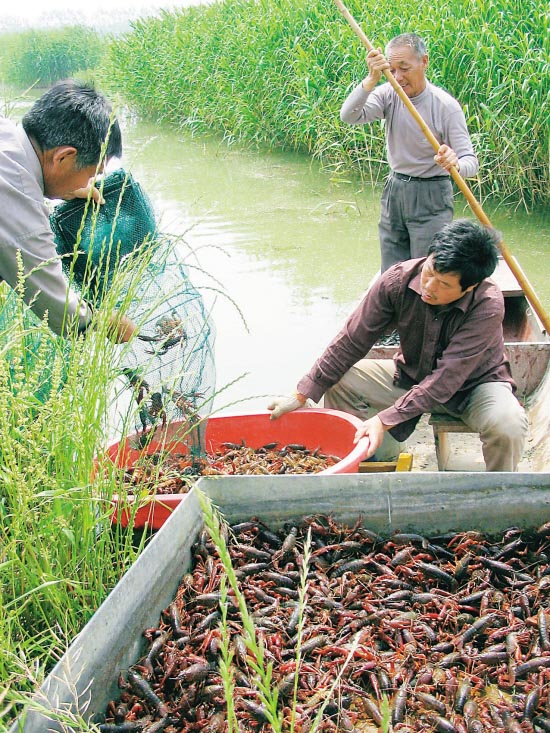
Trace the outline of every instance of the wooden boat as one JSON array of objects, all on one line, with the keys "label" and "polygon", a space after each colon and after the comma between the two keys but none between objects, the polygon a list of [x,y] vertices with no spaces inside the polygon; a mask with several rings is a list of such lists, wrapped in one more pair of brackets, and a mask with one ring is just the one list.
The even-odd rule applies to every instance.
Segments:
[{"label": "wooden boat", "polygon": [[[518,388],[518,397],[526,407],[530,424],[530,429],[526,457],[530,470],[538,472],[550,471],[550,338],[526,297],[510,267],[504,259],[500,259],[493,277],[501,289],[505,299],[504,337],[505,345],[513,376]],[[369,358],[392,358],[398,348],[395,344],[384,345],[384,337],[369,353]],[[388,335],[394,326],[390,325]],[[461,432],[459,425],[456,432]]]},{"label": "wooden boat", "polygon": [[[506,345],[513,375],[518,386],[518,397],[526,404],[531,428],[529,454],[535,471],[550,470],[550,452],[548,435],[550,424],[550,379],[549,370],[550,346],[548,335],[550,322],[539,303],[515,258],[509,252],[502,239],[499,244],[502,258],[494,276],[503,291],[506,301],[506,311],[504,327]],[[391,71],[387,69],[383,73],[404,106],[416,121],[436,154],[441,143],[433,133]],[[493,227],[489,219],[457,168],[453,165],[448,171],[482,226]],[[341,0],[336,0],[336,5],[368,52],[374,48],[362,29]],[[390,357],[394,352],[396,347],[383,346],[379,349],[371,349],[370,356],[374,358]],[[543,330],[541,321],[547,325]],[[518,285],[523,281],[523,288]],[[530,303],[534,303],[532,310]]]}]

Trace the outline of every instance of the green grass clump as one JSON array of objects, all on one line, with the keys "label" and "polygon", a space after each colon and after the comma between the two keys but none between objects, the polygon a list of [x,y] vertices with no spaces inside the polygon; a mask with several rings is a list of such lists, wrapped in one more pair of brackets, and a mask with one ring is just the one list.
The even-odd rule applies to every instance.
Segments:
[{"label": "green grass clump", "polygon": [[[216,132],[231,141],[303,151],[314,156],[335,173],[360,172],[364,179],[376,184],[387,169],[382,125],[351,127],[339,121],[339,110],[347,94],[366,74],[366,51],[332,2],[228,0],[214,4],[178,10],[135,22],[131,33],[111,43],[102,75],[113,90],[118,90],[140,113],[194,132]],[[347,5],[373,45],[383,47],[392,36],[412,30],[426,38],[430,57],[429,79],[460,99],[482,166],[476,185],[481,195],[528,207],[550,201],[549,131],[550,111],[550,14],[546,0],[530,0],[526,5],[510,0],[436,0],[435,4],[414,3],[399,7],[387,0],[371,5],[352,0]]]},{"label": "green grass clump", "polygon": [[[92,208],[91,236],[81,242],[83,224],[77,235],[73,254],[68,253],[67,272],[72,289],[94,304],[93,319],[85,335],[70,331],[66,337],[57,336],[48,328],[46,316],[41,322],[24,301],[24,267],[19,257],[19,284],[13,291],[5,283],[0,286],[0,533],[0,680],[0,733],[4,733],[2,718],[9,725],[34,694],[73,640],[141,552],[150,532],[132,532],[139,501],[127,507],[128,527],[113,522],[114,494],[123,499],[127,490],[138,496],[153,493],[144,476],[144,484],[127,489],[120,470],[106,455],[106,447],[113,442],[112,403],[116,386],[119,391],[126,350],[133,347],[131,341],[120,346],[109,341],[111,314],[131,311],[183,241],[152,236],[117,261],[97,289],[90,288],[96,266],[105,270],[109,253],[114,257],[120,243],[103,241],[94,260],[94,236],[100,209]],[[136,337],[154,309],[162,306],[173,293],[166,287],[153,296],[134,319]],[[130,402],[119,437],[123,445],[128,434],[135,432],[135,404]],[[75,277],[74,262],[81,248],[88,253],[88,277]],[[90,730],[84,722],[69,721],[70,730]],[[215,285],[209,289],[218,296],[225,293]],[[171,287],[182,288],[186,283],[179,281]],[[39,703],[35,698],[30,705],[35,709]],[[91,208],[88,200],[84,215]],[[120,215],[120,200],[115,218]]]},{"label": "green grass clump", "polygon": [[[2,605],[0,620],[0,676],[16,694],[33,691],[138,554],[120,528],[111,528],[109,500],[115,492],[114,479],[94,475],[94,456],[104,443],[108,386],[113,376],[102,324],[106,313],[99,311],[97,333],[88,338],[57,339],[42,322],[29,325],[26,307],[20,299],[10,305],[16,316],[10,334],[3,334],[0,364],[0,397],[3,407],[0,416],[0,582]],[[8,689],[5,703],[9,705],[12,698]]]},{"label": "green grass clump", "polygon": [[81,25],[74,25],[60,28],[27,30],[17,33],[3,34],[0,52],[0,74],[5,82],[18,86],[36,85],[46,87],[59,80],[67,78],[79,72],[94,68],[100,63],[105,41],[94,29]]},{"label": "green grass clump", "polygon": [[0,290],[0,504],[0,666],[2,718],[9,724],[26,698],[32,694],[140,552],[145,541],[111,522],[113,495],[119,491],[117,469],[106,460],[95,460],[104,453],[109,436],[108,417],[111,388],[117,374],[117,348],[107,337],[112,311],[126,312],[130,302],[139,296],[144,274],[157,250],[142,246],[137,260],[130,257],[121,264],[93,317],[85,337],[74,332],[62,339],[51,332],[45,321],[38,320],[23,301],[23,267],[20,261],[20,280],[16,291],[3,284]]}]

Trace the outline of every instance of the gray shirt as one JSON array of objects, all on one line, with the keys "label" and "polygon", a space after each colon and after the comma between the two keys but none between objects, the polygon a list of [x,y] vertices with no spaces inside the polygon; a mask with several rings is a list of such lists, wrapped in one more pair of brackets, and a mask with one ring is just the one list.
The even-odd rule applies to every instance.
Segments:
[{"label": "gray shirt", "polygon": [[395,426],[391,432],[399,441],[408,438],[422,413],[436,411],[440,404],[459,414],[465,409],[471,390],[484,382],[508,382],[516,390],[505,353],[503,333],[504,299],[501,290],[491,279],[486,279],[449,306],[438,308],[421,301],[420,273],[426,257],[402,262],[386,270],[371,286],[363,300],[309,372],[298,382],[297,391],[316,401],[358,361],[365,357],[390,323],[396,322],[400,338],[400,345],[395,357],[397,385],[408,391],[392,405],[377,414],[385,425]]},{"label": "gray shirt", "polygon": [[[385,120],[385,127],[388,161],[392,170],[407,175],[425,178],[449,174],[434,161],[435,152],[417,122],[398,96],[390,83],[386,82],[367,93],[360,84],[353,90],[343,104],[340,113],[342,121],[356,125],[369,123],[378,120]],[[425,89],[411,101],[440,144],[447,144],[458,156],[461,176],[465,178],[475,176],[480,167],[469,136],[464,115],[458,102],[447,92],[427,81]]]},{"label": "gray shirt", "polygon": [[78,295],[69,289],[56,251],[53,234],[49,222],[49,212],[44,200],[44,185],[41,165],[34,149],[22,127],[0,116],[0,279],[5,280],[14,289],[18,283],[17,251],[21,253],[24,271],[24,299],[38,317],[42,319],[47,310],[49,326],[58,334],[66,331],[71,320],[77,317],[79,330],[85,329],[91,317],[91,311]]}]

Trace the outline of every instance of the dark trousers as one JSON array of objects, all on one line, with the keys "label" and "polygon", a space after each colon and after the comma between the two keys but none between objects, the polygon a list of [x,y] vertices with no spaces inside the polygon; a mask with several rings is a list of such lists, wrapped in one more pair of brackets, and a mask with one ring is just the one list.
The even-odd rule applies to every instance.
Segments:
[{"label": "dark trousers", "polygon": [[382,194],[379,227],[382,272],[395,263],[409,259],[425,256],[433,235],[453,219],[453,192],[451,179],[447,176],[441,178],[404,180],[391,173],[386,183]]}]

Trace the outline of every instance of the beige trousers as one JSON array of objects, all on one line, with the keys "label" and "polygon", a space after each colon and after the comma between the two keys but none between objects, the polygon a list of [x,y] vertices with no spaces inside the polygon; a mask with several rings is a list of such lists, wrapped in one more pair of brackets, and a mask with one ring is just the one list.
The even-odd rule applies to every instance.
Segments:
[{"label": "beige trousers", "polygon": [[[509,384],[502,382],[480,384],[473,390],[466,409],[462,414],[454,413],[442,405],[434,412],[459,416],[475,432],[479,433],[487,471],[516,471],[523,452],[528,428],[528,421],[525,412],[513,393]],[[393,360],[363,359],[353,366],[340,381],[326,392],[324,399],[324,407],[345,411],[365,420],[393,404],[406,390],[396,387],[393,383],[395,368]],[[404,447],[387,432],[383,444],[376,454],[378,461],[394,458]]]}]

